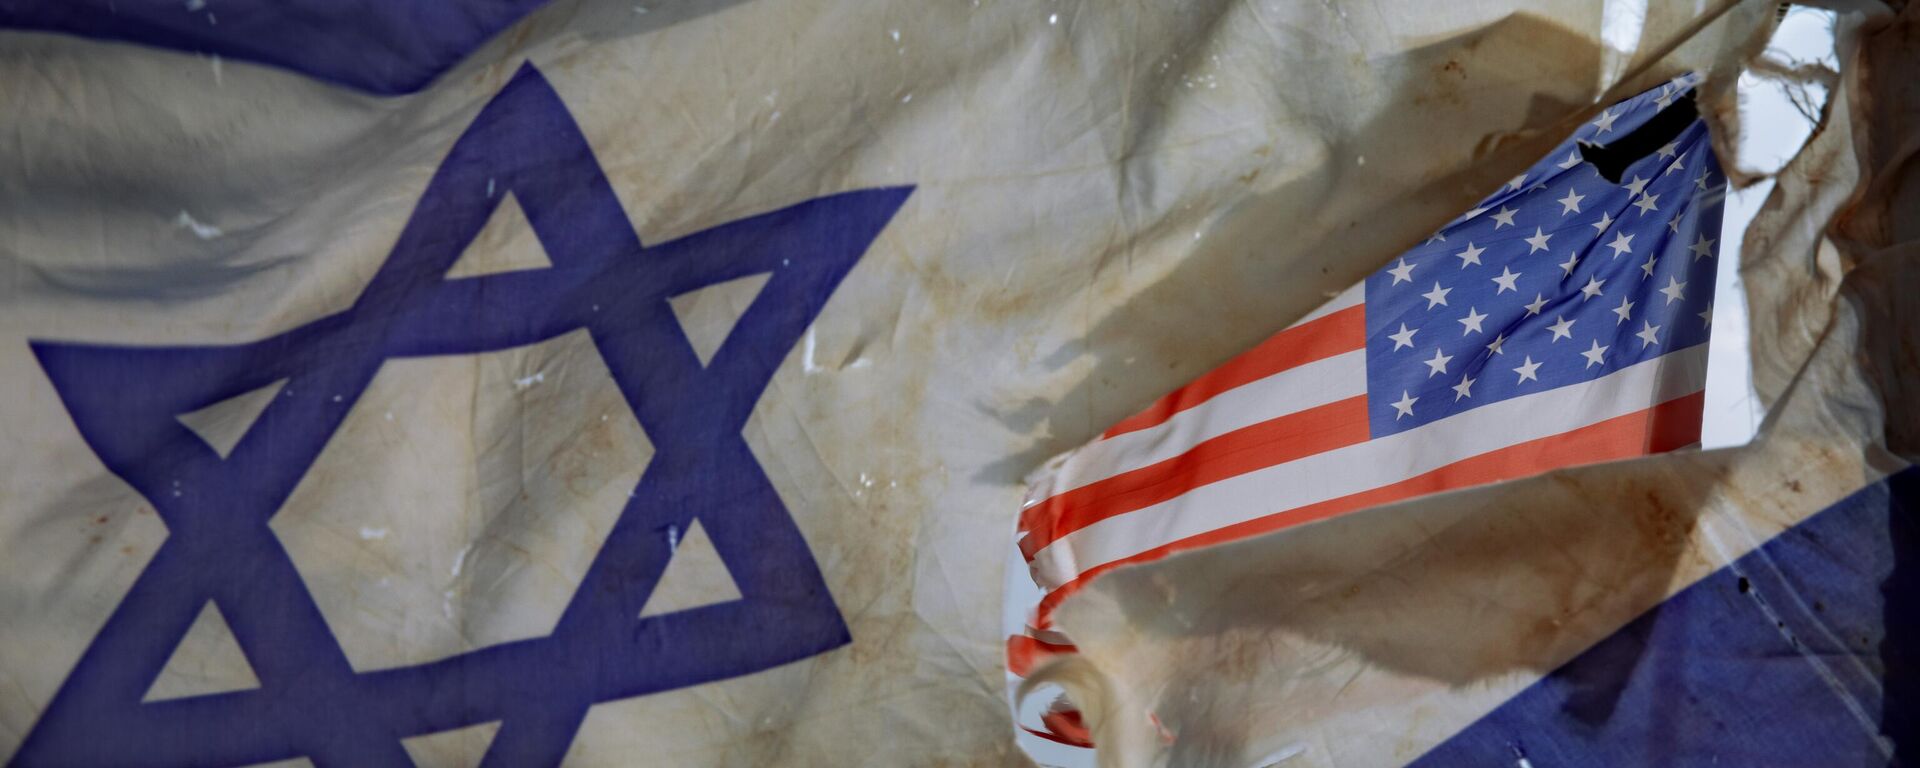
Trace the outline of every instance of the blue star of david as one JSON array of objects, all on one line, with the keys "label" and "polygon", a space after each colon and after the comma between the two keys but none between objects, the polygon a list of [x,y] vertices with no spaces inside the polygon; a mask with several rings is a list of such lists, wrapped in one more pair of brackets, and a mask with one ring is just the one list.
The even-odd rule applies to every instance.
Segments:
[{"label": "blue star of david", "polygon": [[[169,536],[67,678],[12,762],[18,765],[237,765],[305,756],[321,767],[411,765],[400,738],[500,721],[483,766],[556,765],[594,703],[690,686],[762,670],[841,647],[851,638],[806,543],[743,438],[741,429],[778,364],[911,192],[909,188],[870,189],[828,196],[651,246],[643,246],[565,105],[539,72],[525,66],[477,116],[437,171],[386,261],[351,308],[273,337],[237,346],[120,347],[40,341],[32,347],[83,437],[109,469],[140,492],[166,523]],[[550,636],[491,646],[418,666],[355,672],[269,523],[386,359],[476,353],[531,344],[586,328],[656,453]],[[260,680],[256,689],[142,703],[142,697],[207,601],[217,604]],[[665,530],[698,518],[745,599],[639,619],[671,553]],[[510,190],[552,262],[551,268],[451,279],[444,276]],[[666,297],[761,272],[772,276],[705,367],[681,331]],[[287,383],[224,460],[174,417],[281,380]]]}]

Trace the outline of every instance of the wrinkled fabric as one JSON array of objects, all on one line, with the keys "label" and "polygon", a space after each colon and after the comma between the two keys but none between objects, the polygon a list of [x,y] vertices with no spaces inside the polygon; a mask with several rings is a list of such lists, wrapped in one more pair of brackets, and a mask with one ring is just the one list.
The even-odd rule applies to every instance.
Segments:
[{"label": "wrinkled fabric", "polygon": [[[1915,376],[1912,261],[1913,39],[1920,17],[1909,9],[1844,12],[1840,29],[1841,78],[1817,134],[1779,175],[1778,186],[1747,233],[1741,272],[1751,294],[1755,387],[1772,406],[1758,437],[1747,446],[1560,471],[1501,486],[1379,508],[1304,528],[1115,572],[1061,608],[1058,622],[1080,642],[1081,661],[1055,669],[1056,678],[1088,706],[1106,765],[1256,765],[1283,755],[1287,765],[1377,765],[1467,758],[1579,764],[1611,754],[1620,760],[1678,764],[1750,763],[1755,754],[1699,748],[1711,726],[1715,703],[1697,701],[1680,676],[1663,677],[1665,696],[1687,695],[1685,708],[1644,732],[1632,717],[1635,676],[1669,670],[1700,672],[1722,661],[1826,675],[1825,683],[1783,691],[1758,672],[1743,691],[1745,724],[1829,722],[1819,733],[1831,760],[1884,765],[1911,751],[1911,662],[1899,645],[1909,629],[1895,607],[1911,577],[1911,503],[1887,502],[1889,493],[1910,498],[1911,472],[1878,486],[1915,456],[1906,382]],[[1746,646],[1736,622],[1678,643],[1692,606],[1727,588],[1741,593],[1730,616],[1780,627],[1772,645]],[[1551,685],[1574,686],[1558,716],[1585,724],[1546,733],[1524,715],[1529,697],[1556,697]],[[1868,537],[1842,539],[1830,529],[1851,508],[1869,509]],[[1565,753],[1561,734],[1592,734],[1618,727],[1623,740]],[[1866,625],[1821,607],[1829,593],[1857,602]],[[1807,547],[1827,565],[1812,570],[1778,548]],[[1608,679],[1581,678],[1601,666]]]},{"label": "wrinkled fabric", "polygon": [[[28,30],[0,37],[0,581],[0,756],[18,751],[109,619],[175,532],[144,497],[88,444],[31,343],[168,347],[248,344],[309,325],[362,302],[459,137],[531,65],[572,118],[638,241],[653,246],[842,192],[912,188],[791,348],[767,352],[771,378],[740,434],[805,541],[851,641],[756,671],[545,715],[581,719],[562,743],[577,765],[629,764],[637,754],[676,764],[1023,764],[1006,715],[999,620],[1003,561],[1024,475],[1044,460],[1266,336],[1439,226],[1607,103],[1688,69],[1714,73],[1768,18],[1760,4],[1653,4],[1637,27],[1616,25],[1600,0],[1529,3],[839,3],[822,0],[626,3],[573,1],[535,9],[412,94],[372,95],[339,73],[318,80],[257,51],[248,60]],[[400,669],[546,636],[659,447],[627,414],[607,360],[578,334],[507,349],[387,361],[269,526],[355,673]],[[1607,607],[1582,620],[1614,624],[1691,571],[1668,562],[1698,548],[1684,523],[1739,487],[1771,499],[1774,468],[1804,460],[1803,495],[1829,501],[1886,470],[1865,451],[1881,415],[1840,340],[1886,327],[1841,304],[1812,359],[1830,366],[1787,391],[1766,443],[1750,452],[1593,470],[1466,498],[1555,493],[1561,508],[1629,492],[1667,497],[1649,530],[1661,546],[1637,554],[1618,536],[1594,539],[1675,576],[1626,590],[1601,577],[1583,582]],[[159,698],[240,687],[278,675],[272,648],[243,648],[244,670],[217,638],[268,619],[215,609],[167,628],[198,643],[145,690]],[[1548,631],[1524,655],[1395,674],[1342,704],[1487,688],[1488,671],[1542,665],[1577,650]],[[546,214],[509,209],[465,248],[479,272],[539,270],[546,250],[519,222]],[[693,351],[713,350],[755,295],[750,287],[682,300],[672,309]],[[1346,567],[1397,547],[1419,549],[1447,513],[1422,506],[1423,522],[1314,529],[1344,542]],[[451,729],[405,750],[417,762],[478,756],[537,716]],[[1396,723],[1391,708],[1361,718],[1421,743],[1482,704],[1449,702],[1440,715]],[[1074,635],[1147,638],[1148,615],[1102,627],[1096,597],[1078,607]],[[1210,675],[1142,660],[1138,674],[1178,673],[1196,712],[1211,706]],[[178,414],[197,429],[245,433],[252,407]],[[709,526],[658,531],[659,551],[712,547]],[[1375,613],[1349,613],[1336,622],[1394,644]],[[1208,641],[1162,635],[1147,645],[1203,658]],[[1235,738],[1183,734],[1180,744],[1240,753]],[[612,644],[566,663],[633,664]],[[237,22],[214,4],[186,4],[212,28]],[[1294,666],[1236,650],[1263,676]],[[1234,580],[1205,576],[1203,593],[1234,596]],[[708,569],[686,578],[720,594],[725,582]],[[1465,522],[1486,503],[1444,502]],[[254,373],[238,368],[214,377],[237,388]],[[1108,678],[1118,697],[1132,702],[1133,679]],[[1784,524],[1794,505],[1748,525]],[[726,640],[693,634],[684,648]]]}]

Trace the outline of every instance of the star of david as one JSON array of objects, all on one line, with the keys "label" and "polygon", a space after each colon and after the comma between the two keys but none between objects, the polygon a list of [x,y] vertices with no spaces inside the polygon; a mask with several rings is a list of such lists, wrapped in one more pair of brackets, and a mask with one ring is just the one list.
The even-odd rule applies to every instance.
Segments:
[{"label": "star of david", "polygon": [[[411,765],[400,739],[499,721],[483,766],[558,764],[591,705],[756,672],[843,646],[851,638],[808,547],[745,441],[741,430],[775,369],[911,191],[907,188],[870,189],[829,196],[644,247],[559,94],[531,66],[523,68],[476,117],[438,169],[385,262],[350,309],[260,341],[232,346],[121,347],[41,341],[32,346],[84,439],[110,469],[144,496],[166,524],[168,537],[83,655],[16,755],[15,765],[239,765],[305,756],[319,767]],[[489,646],[418,666],[355,671],[269,522],[387,359],[473,353],[530,345],[584,328],[656,452],[550,635]],[[258,688],[142,703],[143,695],[207,601],[217,604],[260,681]],[[661,530],[685,530],[698,518],[744,599],[640,618],[672,552]],[[514,194],[552,263],[550,268],[455,278],[446,275],[507,192]],[[772,275],[705,366],[681,330],[666,298],[763,272]],[[174,417],[284,379],[284,387],[223,459]]]}]

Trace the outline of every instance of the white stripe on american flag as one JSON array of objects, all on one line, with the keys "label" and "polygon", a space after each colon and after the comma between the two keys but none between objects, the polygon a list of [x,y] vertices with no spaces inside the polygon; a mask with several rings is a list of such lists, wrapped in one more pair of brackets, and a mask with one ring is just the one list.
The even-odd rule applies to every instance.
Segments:
[{"label": "white stripe on american flag", "polygon": [[[1105,436],[1055,460],[1031,478],[1021,520],[1021,550],[1029,554],[1060,536],[1104,515],[1121,513],[1163,500],[1225,473],[1242,472],[1366,438],[1364,428],[1355,429],[1364,410],[1365,352],[1364,286],[1345,292],[1266,341],[1164,397],[1140,413],[1117,424]],[[1350,423],[1346,433],[1334,440],[1313,430],[1330,422]],[[1276,403],[1289,404],[1304,415],[1272,417]]]},{"label": "white stripe on american flag", "polygon": [[1699,345],[1625,368],[1600,379],[1494,403],[1416,429],[1291,461],[1201,486],[1171,500],[1101,520],[1064,535],[1036,552],[1029,563],[1035,578],[1047,590],[1057,589],[1090,569],[1185,538],[1322,501],[1387,485],[1475,455],[1568,431],[1646,408],[1703,390],[1707,347]]},{"label": "white stripe on american flag", "polygon": [[1215,396],[1203,404],[1178,413],[1159,426],[1117,435],[1085,445],[1068,456],[1051,478],[1050,496],[1080,488],[1108,477],[1179,456],[1201,442],[1272,418],[1271,405],[1284,402],[1290,408],[1303,410],[1364,394],[1366,385],[1365,350],[1356,345],[1354,350],[1295,367]]}]

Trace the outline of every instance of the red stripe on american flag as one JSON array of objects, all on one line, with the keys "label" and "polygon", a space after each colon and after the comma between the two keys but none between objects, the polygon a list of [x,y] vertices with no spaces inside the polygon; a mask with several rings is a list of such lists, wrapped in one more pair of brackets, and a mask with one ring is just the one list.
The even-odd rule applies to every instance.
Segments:
[{"label": "red stripe on american flag", "polygon": [[1101,520],[1169,500],[1200,486],[1322,452],[1367,441],[1370,435],[1365,394],[1270,419],[1199,443],[1179,456],[1126,472],[1056,495],[1022,513],[1020,547],[1027,560],[1051,542]]},{"label": "red stripe on american flag", "polygon": [[1023,728],[1028,732],[1045,739],[1074,747],[1091,748],[1093,744],[1090,738],[1090,731],[1086,728],[1078,711],[1050,711],[1042,715],[1042,721],[1051,731],[1046,731],[1030,728]]},{"label": "red stripe on american flag", "polygon": [[1035,626],[1049,627],[1052,613],[1063,600],[1102,574],[1121,566],[1161,559],[1175,552],[1238,540],[1332,517],[1343,513],[1423,495],[1527,476],[1566,466],[1620,459],[1669,451],[1699,442],[1705,392],[1696,392],[1644,409],[1566,432],[1477,455],[1392,484],[1288,510],[1192,536],[1090,568],[1042,598],[1036,611]]},{"label": "red stripe on american flag", "polygon": [[1102,439],[1150,428],[1165,422],[1177,413],[1195,407],[1224,392],[1294,367],[1364,347],[1366,339],[1364,304],[1356,305],[1281,331],[1259,345],[1165,396],[1143,411],[1116,424],[1103,434]]},{"label": "red stripe on american flag", "polygon": [[1026,677],[1033,667],[1056,655],[1077,653],[1076,646],[1069,644],[1052,643],[1025,635],[1010,635],[1007,642],[1007,662],[1009,671],[1020,677]]}]

